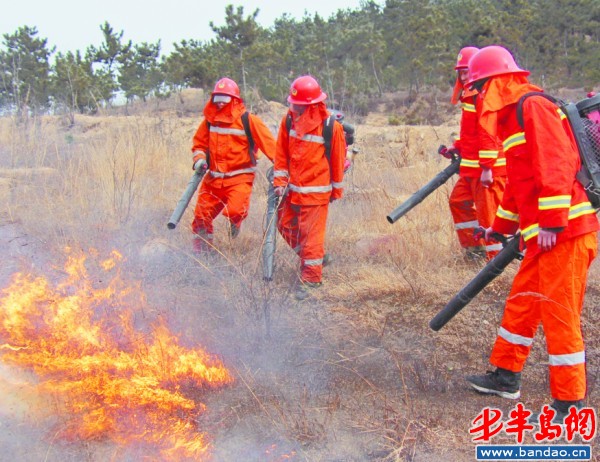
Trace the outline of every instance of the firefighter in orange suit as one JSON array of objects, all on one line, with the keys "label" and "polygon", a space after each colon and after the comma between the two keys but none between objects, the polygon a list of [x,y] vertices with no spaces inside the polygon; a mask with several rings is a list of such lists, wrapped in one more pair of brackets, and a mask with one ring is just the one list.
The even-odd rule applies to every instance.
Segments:
[{"label": "firefighter in orange suit", "polygon": [[237,84],[229,78],[222,78],[216,84],[210,98],[203,111],[204,116],[194,136],[192,149],[194,170],[206,170],[199,192],[191,229],[195,234],[194,247],[197,252],[211,248],[213,237],[213,220],[222,212],[229,221],[230,237],[235,238],[239,233],[241,224],[248,213],[258,154],[260,149],[272,162],[275,154],[275,138],[258,116],[251,114],[247,114],[249,129],[255,145],[254,151],[249,149],[250,143],[243,122],[243,115],[247,112]]},{"label": "firefighter in orange suit", "polygon": [[486,237],[493,231],[503,234],[515,234],[519,228],[526,253],[513,283],[490,360],[496,371],[467,377],[467,381],[478,391],[515,399],[520,395],[521,374],[539,324],[543,326],[549,355],[550,389],[553,399],[554,423],[562,422],[572,405],[579,408],[586,393],[585,356],[580,320],[588,269],[597,252],[598,220],[583,188],[576,178],[580,160],[573,134],[564,115],[555,104],[540,96],[532,96],[525,99],[522,107],[523,129],[517,119],[517,102],[525,93],[542,90],[527,81],[528,71],[519,68],[508,50],[499,46],[489,46],[476,53],[469,62],[469,82],[479,89],[481,101],[480,127],[489,134],[502,138],[507,161],[507,187],[492,227],[486,230]]},{"label": "firefighter in orange suit", "polygon": [[300,283],[296,292],[296,298],[301,300],[307,297],[310,290],[321,286],[323,261],[325,256],[324,245],[327,215],[329,203],[342,197],[343,189],[344,162],[346,155],[346,144],[342,125],[332,119],[333,127],[329,159],[327,157],[323,133],[325,121],[330,117],[324,102],[327,96],[321,89],[317,81],[311,75],[299,76],[292,84],[288,100],[290,107],[279,128],[274,166],[274,178],[273,182],[276,194],[284,197],[278,211],[278,228],[284,239],[297,253],[301,260]]},{"label": "firefighter in orange suit", "polygon": [[491,226],[504,191],[506,180],[506,160],[498,141],[486,137],[480,138],[476,108],[477,98],[477,91],[465,87],[468,75],[468,61],[479,49],[475,47],[464,47],[459,52],[456,64],[457,78],[451,102],[456,105],[460,100],[462,110],[459,139],[451,146],[447,148],[441,147],[440,154],[450,158],[454,153],[461,154],[459,177],[448,200],[458,238],[469,259],[484,257],[489,260],[501,249],[501,244],[495,241],[486,243],[483,239],[474,239],[475,228]]}]

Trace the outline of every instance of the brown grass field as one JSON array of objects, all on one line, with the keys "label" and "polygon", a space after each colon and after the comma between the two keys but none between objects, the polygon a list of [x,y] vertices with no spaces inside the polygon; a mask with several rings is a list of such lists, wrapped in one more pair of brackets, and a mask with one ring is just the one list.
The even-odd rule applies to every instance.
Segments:
[{"label": "brown grass field", "polygon": [[[447,164],[436,153],[438,144],[448,144],[457,129],[458,117],[453,111],[444,124],[433,126],[390,126],[385,112],[374,113],[356,122],[359,153],[346,181],[345,198],[331,205],[326,246],[336,261],[324,271],[324,288],[303,303],[292,297],[299,261],[279,238],[274,282],[262,281],[261,252],[266,201],[266,172],[271,162],[261,158],[249,215],[237,240],[229,240],[224,218],[216,219],[216,252],[201,257],[192,253],[190,224],[194,199],[176,230],[167,230],[166,223],[192,172],[189,152],[191,140],[200,118],[200,102],[191,108],[140,106],[128,114],[77,116],[74,127],[66,127],[57,115],[25,121],[0,118],[0,237],[2,261],[0,287],[9,287],[14,273],[25,272],[59,281],[67,249],[106,256],[114,249],[123,254],[121,277],[144,292],[145,307],[134,319],[140,327],[162,318],[185,346],[200,346],[221,359],[236,381],[213,392],[187,390],[187,395],[207,405],[194,422],[209,438],[212,461],[472,461],[476,447],[468,431],[472,421],[486,405],[510,411],[516,403],[500,398],[479,395],[469,390],[463,376],[490,369],[487,360],[502,313],[503,303],[518,265],[514,263],[438,333],[428,328],[428,322],[484,265],[464,260],[455,236],[447,203],[453,179],[392,226],[384,217]],[[62,399],[37,393],[28,386],[36,376],[0,362],[0,460],[67,461],[180,460],[117,443],[109,434],[93,438],[63,439]],[[600,407],[600,267],[597,260],[591,270],[582,321],[587,345],[588,405]],[[544,339],[541,328],[523,374],[522,403],[535,411],[550,400]],[[253,107],[274,132],[285,108],[274,103]],[[493,444],[513,444],[515,438],[504,435],[493,440]],[[600,460],[594,440],[592,460]]]}]

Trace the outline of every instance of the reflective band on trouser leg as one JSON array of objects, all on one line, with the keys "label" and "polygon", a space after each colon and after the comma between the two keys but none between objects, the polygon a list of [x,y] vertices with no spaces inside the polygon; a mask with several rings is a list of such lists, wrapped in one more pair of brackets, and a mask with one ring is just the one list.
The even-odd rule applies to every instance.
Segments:
[{"label": "reflective band on trouser leg", "polygon": [[252,190],[252,183],[238,183],[226,187],[224,193],[226,196],[226,204],[223,216],[227,217],[232,223],[239,227],[242,221],[247,217],[249,209]]},{"label": "reflective band on trouser leg", "polygon": [[197,234],[204,232],[213,235],[213,221],[223,209],[225,205],[225,198],[222,194],[222,190],[217,188],[213,188],[202,181],[197,201],[194,212],[194,218],[192,224],[192,231]]},{"label": "reflective band on trouser leg", "polygon": [[517,372],[522,370],[530,351],[532,342],[541,319],[539,311],[538,268],[537,258],[527,258],[527,253],[514,279],[513,284],[505,305],[504,314],[490,358],[490,363],[495,366]]},{"label": "reflective band on trouser leg", "polygon": [[455,223],[455,230],[471,230],[472,233],[479,225],[479,223],[476,219],[472,221],[463,222],[459,223]]},{"label": "reflective band on trouser leg", "polygon": [[486,244],[485,248],[488,259],[490,259],[494,257],[503,247],[501,243],[495,243],[491,244]]},{"label": "reflective band on trouser leg", "polygon": [[296,252],[300,248],[299,241],[299,232],[298,221],[299,207],[291,204],[290,196],[285,196],[277,212],[278,214],[278,219],[277,226],[280,233],[289,246]]},{"label": "reflective band on trouser leg", "polygon": [[[482,227],[487,228],[492,225],[499,205],[503,197],[506,181],[506,177],[502,176],[494,177],[492,184],[488,187],[483,187],[479,179],[476,182],[474,196],[476,213],[477,219]],[[495,241],[490,241],[485,244],[486,250],[486,255],[488,260],[492,258],[502,249],[502,245]]]},{"label": "reflective band on trouser leg", "polygon": [[469,178],[460,177],[452,190],[449,200],[449,205],[452,216],[459,241],[462,247],[467,249],[469,248],[483,245],[483,241],[475,241],[473,237],[474,230],[479,226],[474,205],[474,200],[470,183],[474,180]]},{"label": "reflective band on trouser leg", "polygon": [[324,254],[324,243],[328,208],[328,204],[324,205],[300,206],[299,226],[300,242],[301,249],[299,254],[302,262],[301,271],[301,280],[308,282],[321,282],[322,276],[322,265]]},{"label": "reflective band on trouser leg", "polygon": [[588,233],[587,235],[579,236],[559,244],[551,251],[540,253],[540,291],[549,298],[543,304],[541,315],[549,355],[550,383],[552,397],[561,400],[573,401],[583,399],[586,392],[585,355],[580,323],[580,318],[584,295],[588,269],[596,253],[596,233]]},{"label": "reflective band on trouser leg", "polygon": [[212,244],[213,238],[213,234],[208,234],[205,230],[199,229],[197,233],[195,233],[194,238],[203,241],[211,242]]}]

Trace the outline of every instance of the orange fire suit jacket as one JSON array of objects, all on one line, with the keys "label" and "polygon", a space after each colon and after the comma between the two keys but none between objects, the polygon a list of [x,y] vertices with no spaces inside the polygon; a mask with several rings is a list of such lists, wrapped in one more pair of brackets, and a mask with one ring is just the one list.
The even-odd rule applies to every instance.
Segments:
[{"label": "orange fire suit jacket", "polygon": [[284,116],[279,128],[274,166],[274,187],[288,187],[288,194],[293,205],[321,205],[329,203],[330,198],[337,199],[343,197],[343,187],[344,163],[346,155],[346,147],[345,138],[342,126],[336,121],[333,126],[333,131],[331,143],[331,156],[329,162],[326,157],[323,133],[323,123],[299,139],[293,124],[288,135],[286,125],[286,116]]},{"label": "orange fire suit jacket", "polygon": [[481,134],[481,130],[479,130],[478,113],[479,108],[478,101],[477,92],[465,89],[460,92],[461,111],[460,134],[459,138],[455,141],[454,146],[459,150],[461,157],[459,172],[460,177],[481,178],[482,168],[492,169],[492,173],[493,177],[506,176],[506,160],[501,147],[501,142],[488,136],[487,134]]},{"label": "orange fire suit jacket", "polygon": [[[256,166],[252,164],[249,152],[249,142],[246,135],[241,117],[246,110],[245,106],[241,100],[233,98],[231,103],[221,111],[217,111],[216,107],[210,99],[204,110],[205,117],[201,122],[193,138],[192,154],[194,164],[198,159],[209,157],[209,169],[204,178],[204,182],[217,186],[229,186],[245,182],[253,183]],[[273,135],[266,125],[255,115],[249,113],[249,124],[256,149],[262,151],[272,162],[274,159],[276,143]],[[260,155],[258,151],[254,154],[258,159]]]},{"label": "orange fire suit jacket", "polygon": [[469,177],[480,178],[481,172],[479,165],[478,140],[478,122],[475,103],[477,92],[468,92],[463,89],[460,94],[461,112],[460,133],[459,138],[455,140],[454,145],[459,151],[461,158],[459,170],[460,177]]},{"label": "orange fire suit jacket", "polygon": [[[573,134],[564,115],[554,104],[542,97],[529,97],[523,104],[524,129],[520,127],[517,118],[516,104],[521,96],[530,91],[542,90],[530,84],[511,84],[495,83],[504,89],[494,97],[484,101],[481,122],[483,128],[491,135],[501,137],[506,155],[508,180],[503,198],[492,227],[502,234],[514,234],[519,228],[529,256],[538,254],[537,236],[541,228],[563,229],[557,235],[557,243],[600,229],[598,220],[583,188],[575,176],[581,164]],[[502,78],[512,80],[509,76],[495,78],[491,83]]]},{"label": "orange fire suit jacket", "polygon": [[485,130],[480,129],[479,118],[482,111],[482,99],[480,96],[476,104],[476,111],[478,115],[478,150],[479,165],[481,168],[492,169],[492,177],[507,176],[507,162],[503,147],[502,140],[497,136],[492,135]]}]

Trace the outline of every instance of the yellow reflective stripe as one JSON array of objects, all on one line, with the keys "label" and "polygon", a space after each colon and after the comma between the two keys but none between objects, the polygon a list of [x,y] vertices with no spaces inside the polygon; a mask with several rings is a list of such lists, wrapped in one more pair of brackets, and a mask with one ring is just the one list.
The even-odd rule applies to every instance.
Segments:
[{"label": "yellow reflective stripe", "polygon": [[569,208],[571,204],[571,195],[558,195],[560,196],[540,197],[538,200],[538,206],[539,210],[547,210],[563,208]]},{"label": "yellow reflective stripe", "polygon": [[[477,160],[473,160],[461,158],[460,165],[461,167],[476,168],[480,168],[479,161]],[[506,166],[506,158],[498,158],[494,164],[494,167],[499,167]]]},{"label": "yellow reflective stripe", "polygon": [[519,215],[516,213],[510,211],[504,210],[500,205],[497,210],[496,215],[500,218],[502,218],[510,221],[519,222]]},{"label": "yellow reflective stripe", "polygon": [[504,140],[503,143],[504,150],[505,152],[513,147],[526,143],[525,134],[524,132],[518,132]]},{"label": "yellow reflective stripe", "polygon": [[[568,215],[568,220],[575,219],[583,215],[590,214],[595,214],[596,210],[592,206],[590,202],[586,201],[579,204],[570,207]],[[535,223],[526,228],[522,232],[523,237],[525,241],[526,241],[539,234],[539,224]]]},{"label": "yellow reflective stripe", "polygon": [[526,228],[522,231],[522,235],[525,241],[526,241],[538,235],[539,233],[539,225],[536,223]]},{"label": "yellow reflective stripe", "polygon": [[480,150],[479,153],[479,157],[485,159],[495,159],[498,157],[499,151],[495,150]]},{"label": "yellow reflective stripe", "polygon": [[557,113],[558,113],[561,120],[562,120],[566,119],[566,115],[564,113],[561,108],[557,108]]},{"label": "yellow reflective stripe", "polygon": [[586,201],[570,207],[568,215],[569,220],[577,218],[583,215],[590,214],[595,214],[596,210],[594,209],[589,201]]},{"label": "yellow reflective stripe", "polygon": [[475,160],[471,160],[463,158],[461,158],[460,165],[462,167],[478,168],[479,166],[479,162]]},{"label": "yellow reflective stripe", "polygon": [[476,112],[474,104],[464,103],[462,103],[462,109],[467,112]]}]

